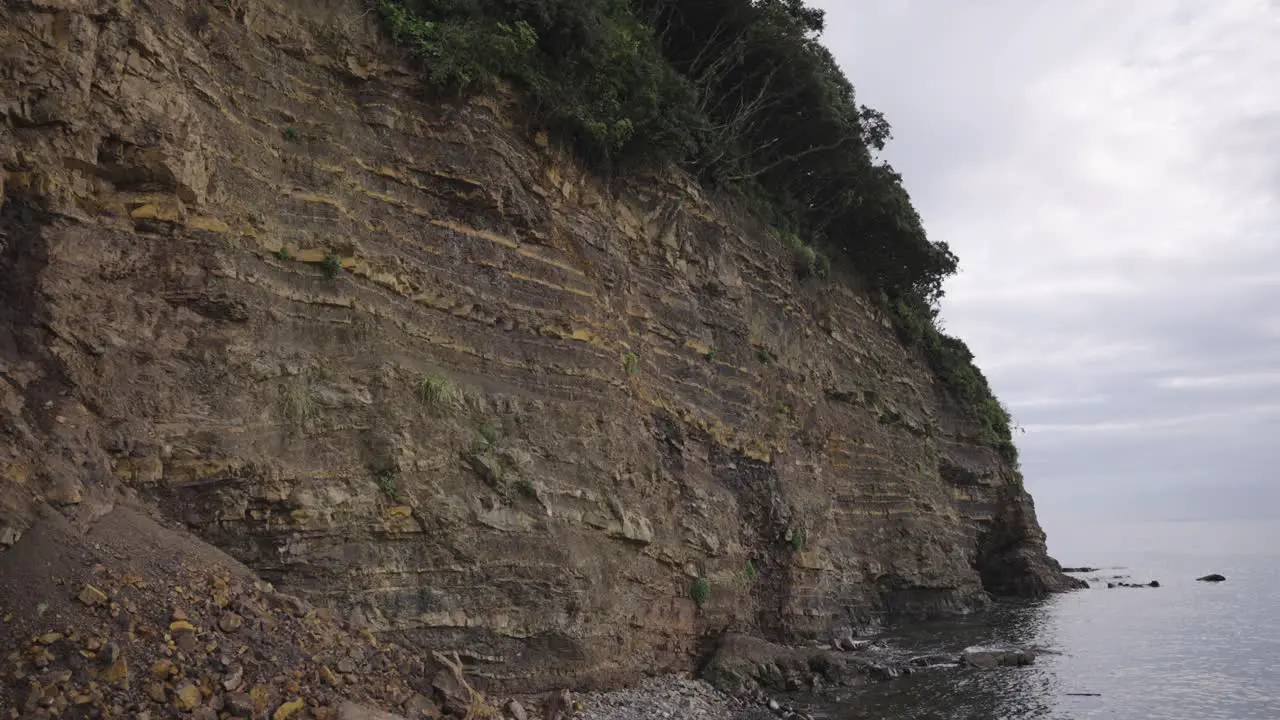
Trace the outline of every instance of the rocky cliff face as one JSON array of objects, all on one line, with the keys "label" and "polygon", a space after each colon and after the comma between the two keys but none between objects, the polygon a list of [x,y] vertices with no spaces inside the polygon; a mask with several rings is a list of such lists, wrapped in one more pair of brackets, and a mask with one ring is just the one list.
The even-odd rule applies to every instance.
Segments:
[{"label": "rocky cliff face", "polygon": [[86,525],[121,501],[149,503],[281,586],[412,646],[458,649],[491,684],[606,684],[693,664],[701,637],[730,628],[780,639],[821,635],[886,614],[932,614],[982,605],[990,592],[1035,595],[1069,586],[1049,557],[1021,477],[978,441],[975,419],[948,401],[930,374],[848,282],[796,279],[789,252],[748,223],[732,218],[681,176],[605,188],[540,139],[514,129],[508,101],[431,102],[355,2],[22,0],[0,7],[0,165],[0,497],[0,542],[16,543],[45,502]]}]

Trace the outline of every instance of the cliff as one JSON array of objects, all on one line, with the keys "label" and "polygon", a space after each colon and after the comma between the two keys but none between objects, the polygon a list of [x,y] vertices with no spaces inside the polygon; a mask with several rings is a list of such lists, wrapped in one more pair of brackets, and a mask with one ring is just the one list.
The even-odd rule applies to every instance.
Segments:
[{"label": "cliff", "polygon": [[455,105],[426,100],[413,70],[381,39],[375,22],[354,3],[25,0],[0,7],[4,124],[0,126],[0,543],[20,546],[46,505],[87,529],[118,505],[151,507],[286,590],[407,647],[457,650],[491,686],[605,685],[693,665],[703,638],[731,628],[780,640],[823,636],[883,615],[932,615],[984,605],[990,594],[1038,595],[1072,586],[1049,557],[1021,476],[981,436],[978,418],[954,400],[850,278],[798,279],[788,249],[678,175],[604,185],[547,142],[515,127],[515,99],[495,95]]}]

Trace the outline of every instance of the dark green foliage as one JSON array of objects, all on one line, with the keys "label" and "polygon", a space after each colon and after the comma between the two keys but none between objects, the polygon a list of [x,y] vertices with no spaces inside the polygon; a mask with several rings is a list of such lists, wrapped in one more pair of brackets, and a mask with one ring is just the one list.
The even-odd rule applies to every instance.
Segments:
[{"label": "dark green foliage", "polygon": [[791,533],[790,544],[793,551],[797,553],[801,552],[804,550],[807,540],[807,534],[803,528],[797,528]]},{"label": "dark green foliage", "polygon": [[371,471],[375,482],[379,488],[388,498],[393,500],[397,498],[398,494],[398,474],[395,468],[375,468]]},{"label": "dark green foliage", "polygon": [[930,242],[897,173],[874,157],[891,136],[882,114],[856,103],[854,89],[819,40],[824,14],[798,0],[373,0],[390,33],[421,60],[424,76],[434,87],[461,92],[484,90],[499,80],[512,81],[529,96],[535,121],[552,127],[595,167],[613,167],[632,160],[683,164],[709,183],[732,189],[760,214],[793,237],[802,236],[797,265],[803,275],[827,275],[829,263],[817,250],[824,247],[880,289],[934,303],[941,297],[941,281],[956,270],[956,260],[945,244]]},{"label": "dark green foliage", "polygon": [[973,355],[963,341],[945,334],[936,326],[936,311],[921,302],[899,298],[891,300],[886,299],[897,333],[906,344],[920,349],[930,367],[946,390],[974,412],[980,425],[979,440],[996,448],[1004,459],[1012,463],[1017,463],[1017,451],[1012,438],[1011,419],[1007,410],[995,397],[984,374],[974,363]]},{"label": "dark green foliage", "polygon": [[287,127],[282,132],[282,136],[286,141],[295,142],[299,140],[299,134],[296,128],[292,127]]},{"label": "dark green foliage", "polygon": [[[723,189],[778,230],[801,278],[830,276],[833,263],[858,276],[885,298],[904,336],[919,347],[950,392],[971,406],[981,419],[984,438],[1013,458],[1007,414],[994,398],[963,344],[938,332],[932,323],[944,280],[956,272],[958,261],[945,242],[930,241],[898,173],[876,157],[892,136],[883,114],[857,102],[854,88],[818,38],[824,28],[824,13],[800,0],[370,0],[391,35],[420,60],[424,77],[437,90],[463,93],[485,91],[500,81],[512,82],[528,99],[532,123],[551,129],[593,168],[609,172],[641,163],[682,165],[710,186]],[[629,353],[623,361],[629,375],[638,371],[638,359]],[[762,348],[760,362],[773,361]]]},{"label": "dark green foliage", "polygon": [[700,577],[694,580],[691,589],[691,598],[700,606],[706,603],[710,596],[710,583],[708,579],[704,577]]},{"label": "dark green foliage", "polygon": [[496,444],[501,437],[502,429],[500,422],[493,420],[487,420],[480,424],[478,428],[479,435],[488,446]]},{"label": "dark green foliage", "polygon": [[597,167],[644,156],[661,160],[681,158],[691,148],[692,100],[688,86],[664,60],[650,29],[637,20],[626,0],[378,0],[377,7],[389,31],[422,61],[425,78],[437,88],[464,92],[491,87],[498,79],[510,80],[530,95],[536,120],[555,129]]},{"label": "dark green foliage", "polygon": [[292,259],[291,255],[286,247],[283,246],[276,251],[275,256],[278,260],[282,261],[287,261]]},{"label": "dark green foliage", "polygon": [[325,278],[332,279],[336,277],[342,269],[341,259],[336,254],[328,253],[323,259],[320,264],[322,272]]},{"label": "dark green foliage", "polygon": [[756,354],[758,361],[764,364],[771,364],[777,361],[777,356],[768,348],[762,346],[756,348]]},{"label": "dark green foliage", "polygon": [[748,559],[746,566],[746,574],[749,580],[754,580],[757,575],[757,570],[752,560]]}]

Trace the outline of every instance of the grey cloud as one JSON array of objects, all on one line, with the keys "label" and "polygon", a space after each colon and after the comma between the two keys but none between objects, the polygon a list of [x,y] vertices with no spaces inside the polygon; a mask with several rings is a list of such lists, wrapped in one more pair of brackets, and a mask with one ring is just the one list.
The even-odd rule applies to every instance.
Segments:
[{"label": "grey cloud", "polygon": [[[948,330],[966,339],[1001,397],[1028,432],[1019,438],[1027,480],[1049,529],[1074,513],[1109,505],[1119,514],[1187,515],[1191,510],[1231,514],[1233,508],[1256,512],[1258,497],[1280,498],[1274,467],[1280,454],[1280,214],[1280,94],[1274,90],[1280,67],[1274,11],[1254,2],[1032,3],[998,0],[976,3],[819,0],[828,12],[827,42],[857,88],[859,100],[885,112],[896,133],[884,157],[903,173],[932,238],[949,242],[961,258],[962,272],[950,284],[942,313]],[[1217,504],[1202,502],[1209,491],[1219,492]]]}]

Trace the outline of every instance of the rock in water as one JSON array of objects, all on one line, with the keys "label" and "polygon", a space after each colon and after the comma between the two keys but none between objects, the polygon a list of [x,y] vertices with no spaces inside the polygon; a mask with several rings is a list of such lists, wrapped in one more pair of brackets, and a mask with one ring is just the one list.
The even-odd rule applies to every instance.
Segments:
[{"label": "rock in water", "polygon": [[974,651],[964,653],[961,658],[961,662],[966,665],[987,669],[999,667],[1015,667],[1033,665],[1035,657],[1033,653],[1023,650],[1015,651]]},{"label": "rock in water", "polygon": [[1204,582],[1213,582],[1213,583],[1226,581],[1226,579],[1223,575],[1214,573],[1216,574],[1211,574],[1198,578],[1197,577],[1197,581]]}]

